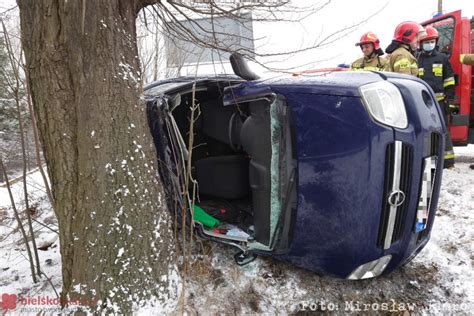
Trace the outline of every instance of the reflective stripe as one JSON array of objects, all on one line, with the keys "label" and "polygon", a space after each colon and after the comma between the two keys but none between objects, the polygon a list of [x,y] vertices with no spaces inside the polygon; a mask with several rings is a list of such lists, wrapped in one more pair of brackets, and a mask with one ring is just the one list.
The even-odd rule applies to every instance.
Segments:
[{"label": "reflective stripe", "polygon": [[419,77],[423,77],[424,75],[424,68],[418,68],[418,75]]},{"label": "reflective stripe", "polygon": [[454,77],[448,77],[450,78],[446,78],[443,82],[443,86],[446,87],[450,86],[455,85],[455,81]]},{"label": "reflective stripe", "polygon": [[444,93],[435,93],[436,99],[439,101],[443,100],[445,97]]},{"label": "reflective stripe", "polygon": [[416,60],[413,62],[409,61],[411,60],[407,58],[401,58],[393,64],[392,71],[405,74],[416,76],[418,75],[418,66]]},{"label": "reflective stripe", "polygon": [[432,67],[433,72],[434,76],[441,77],[443,72],[443,65],[441,64],[433,64]]},{"label": "reflective stripe", "polygon": [[362,65],[363,64],[359,63],[357,61],[355,62],[351,65],[350,70],[360,70]]},{"label": "reflective stripe", "polygon": [[445,150],[444,156],[445,161],[447,159],[454,159],[455,155],[453,150],[448,150],[446,152]]},{"label": "reflective stripe", "polygon": [[364,68],[360,67],[362,65],[356,65],[358,66],[352,67],[349,69],[352,71],[382,71],[383,69],[384,68],[379,68],[375,66],[365,66]]},{"label": "reflective stripe", "polygon": [[460,57],[460,62],[462,65],[465,57],[465,54],[461,54]]},{"label": "reflective stripe", "polygon": [[416,66],[416,63],[411,63],[409,59],[405,58],[403,58],[395,62],[393,67],[399,67],[401,69],[407,69],[411,67],[415,64]]},{"label": "reflective stripe", "polygon": [[450,159],[454,159],[455,157],[455,156],[454,152],[450,151],[452,152],[445,152],[444,158],[445,160]]}]

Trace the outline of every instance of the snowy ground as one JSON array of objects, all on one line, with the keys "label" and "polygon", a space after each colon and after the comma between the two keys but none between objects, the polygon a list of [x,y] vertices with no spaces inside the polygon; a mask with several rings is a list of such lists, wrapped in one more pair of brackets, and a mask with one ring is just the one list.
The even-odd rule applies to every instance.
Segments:
[{"label": "snowy ground", "polygon": [[[234,250],[214,243],[203,242],[200,248],[204,254],[197,257],[192,266],[192,273],[187,284],[186,297],[186,310],[190,313],[206,314],[219,312],[230,313],[297,313],[317,309],[321,311],[332,310],[339,314],[351,311],[356,313],[377,311],[412,311],[433,314],[472,314],[474,303],[474,171],[469,167],[474,161],[474,145],[456,149],[457,161],[455,170],[445,170],[438,212],[431,239],[425,249],[409,264],[386,277],[361,281],[347,281],[318,276],[313,273],[274,260],[259,258],[243,268],[235,265],[233,259]],[[39,252],[41,265],[46,275],[37,285],[31,280],[25,248],[20,240],[20,236],[10,205],[10,200],[4,187],[0,187],[0,292],[5,302],[6,294],[32,298],[55,298],[61,287],[61,264],[57,234],[35,222],[39,246],[51,244],[47,249]],[[57,221],[50,209],[43,190],[39,172],[31,174],[27,182],[33,198],[32,214],[35,220],[57,230]],[[52,300],[50,305],[34,305],[29,302],[30,312],[38,308],[51,311],[58,306]],[[15,199],[21,201],[21,181],[15,185]],[[18,302],[16,312],[23,306]],[[20,202],[17,209],[24,209]]]}]

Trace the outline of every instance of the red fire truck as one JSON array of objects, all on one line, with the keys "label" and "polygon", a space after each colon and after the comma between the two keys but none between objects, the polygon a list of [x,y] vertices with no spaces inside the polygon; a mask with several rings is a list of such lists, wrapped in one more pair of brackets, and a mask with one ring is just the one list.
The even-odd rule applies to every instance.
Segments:
[{"label": "red fire truck", "polygon": [[474,37],[473,33],[474,27],[474,17],[471,19],[461,16],[461,10],[440,15],[422,23],[423,26],[431,25],[437,29],[440,34],[438,44],[440,51],[449,55],[451,64],[456,75],[455,76],[457,84],[456,89],[456,94],[457,100],[454,102],[459,105],[459,112],[451,115],[449,124],[452,139],[455,145],[466,145],[474,142],[474,80],[472,66],[460,64],[460,54],[469,54],[474,52]]}]

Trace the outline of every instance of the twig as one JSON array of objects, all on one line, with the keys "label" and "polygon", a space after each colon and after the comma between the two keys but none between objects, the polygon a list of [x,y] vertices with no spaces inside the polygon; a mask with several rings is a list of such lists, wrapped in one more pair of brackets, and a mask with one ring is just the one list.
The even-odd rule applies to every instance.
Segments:
[{"label": "twig", "polygon": [[59,235],[59,231],[56,230],[41,222],[35,219],[31,219],[35,222],[46,228]]},{"label": "twig", "polygon": [[55,293],[57,298],[60,298],[60,296],[51,280],[51,278],[47,276],[43,271],[42,274],[46,279],[53,289]]},{"label": "twig", "polygon": [[21,232],[23,237],[27,252],[29,258],[30,266],[32,277],[34,283],[37,283],[37,277],[36,277],[34,265],[31,251],[30,246],[28,242],[27,234],[26,233],[22,223],[17,209],[15,203],[9,182],[5,167],[4,166],[2,158],[0,156],[0,168],[4,175],[5,180],[7,185],[7,188],[11,202],[12,208],[14,212],[15,217],[17,221]]},{"label": "twig", "polygon": [[25,205],[25,210],[27,217],[28,225],[31,237],[36,264],[37,271],[38,277],[41,274],[40,263],[31,217],[29,205],[29,201],[26,177],[27,175],[27,160],[25,138],[25,134],[22,116],[21,115],[21,110],[19,92],[20,87],[19,68],[20,68],[19,64],[20,63],[16,64],[13,57],[13,51],[8,33],[3,20],[1,22],[2,26],[5,40],[5,44],[12,68],[14,70],[14,74],[16,82],[16,86],[14,88],[14,95],[17,111],[18,120],[19,124],[21,145],[22,152],[23,166],[23,186]]},{"label": "twig", "polygon": [[84,35],[85,31],[85,24],[86,8],[86,0],[82,0],[82,10],[81,23],[81,27],[82,35]]}]

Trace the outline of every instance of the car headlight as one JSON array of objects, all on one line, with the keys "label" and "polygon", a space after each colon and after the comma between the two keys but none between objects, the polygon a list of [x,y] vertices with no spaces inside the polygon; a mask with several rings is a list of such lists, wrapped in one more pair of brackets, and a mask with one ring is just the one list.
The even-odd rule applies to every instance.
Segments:
[{"label": "car headlight", "polygon": [[408,122],[404,103],[399,89],[391,83],[386,81],[377,82],[365,85],[359,88],[363,100],[369,113],[376,121],[389,126],[405,129],[408,125]]},{"label": "car headlight", "polygon": [[376,277],[383,273],[385,269],[390,261],[392,256],[391,255],[387,255],[380,258],[370,262],[361,265],[354,270],[347,278],[351,280],[357,280],[371,278]]}]

